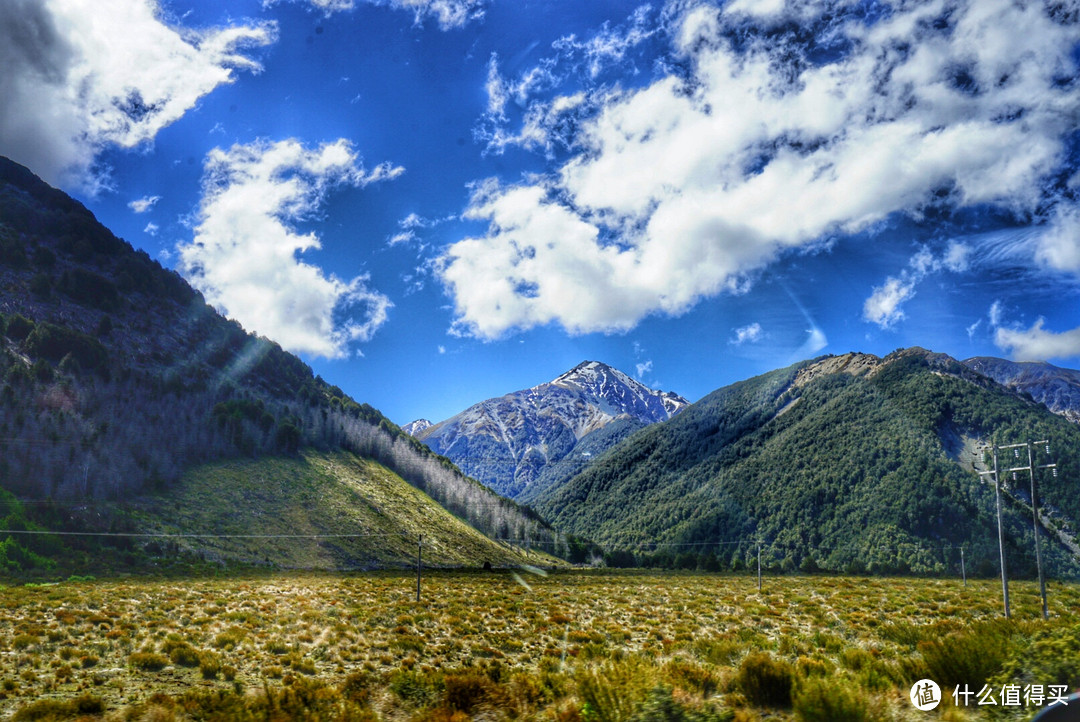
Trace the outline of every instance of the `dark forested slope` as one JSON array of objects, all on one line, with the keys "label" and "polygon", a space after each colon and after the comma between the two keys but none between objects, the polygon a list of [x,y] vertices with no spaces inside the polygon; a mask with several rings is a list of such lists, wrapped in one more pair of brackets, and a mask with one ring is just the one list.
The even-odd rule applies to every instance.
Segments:
[{"label": "dark forested slope", "polygon": [[331,452],[344,450],[374,459],[489,536],[550,539],[550,531],[526,509],[493,494],[404,433],[369,405],[356,403],[336,387],[315,376],[306,364],[267,339],[256,337],[216,313],[181,277],[116,237],[79,203],[42,182],[22,166],[0,157],[0,487],[22,501],[6,496],[0,517],[9,516],[7,528],[28,524],[27,515],[71,528],[104,529],[128,523],[83,502],[112,501],[172,490],[193,466],[226,459],[297,455],[304,448]]},{"label": "dark forested slope", "polygon": [[[898,571],[935,571],[958,566],[960,546],[982,572],[997,566],[993,486],[974,474],[973,464],[984,469],[982,443],[1049,439],[1053,459],[1061,465],[1057,478],[1042,470],[1039,477],[1056,568],[1076,568],[1068,546],[1079,516],[1080,428],[944,355],[911,348],[880,359],[858,353],[806,362],[717,390],[664,424],[647,427],[593,462],[575,478],[532,501],[536,509],[565,531],[590,535],[611,550],[628,550],[647,561],[682,556],[686,564],[737,565],[752,559],[760,539],[767,558],[787,568]],[[1034,562],[1027,476],[1005,476],[1009,563],[1027,573]]]}]

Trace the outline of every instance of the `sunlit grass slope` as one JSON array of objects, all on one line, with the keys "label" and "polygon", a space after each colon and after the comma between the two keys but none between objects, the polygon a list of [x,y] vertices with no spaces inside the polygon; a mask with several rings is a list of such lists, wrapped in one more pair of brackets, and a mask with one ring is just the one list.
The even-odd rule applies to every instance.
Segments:
[{"label": "sunlit grass slope", "polygon": [[418,540],[422,534],[424,565],[480,567],[486,562],[496,565],[556,562],[535,553],[527,554],[514,546],[492,540],[445,510],[426,495],[380,464],[346,452],[323,453],[307,449],[298,456],[223,461],[199,466],[186,473],[179,483],[140,512],[142,526],[165,534],[202,535],[165,538],[161,545],[178,544],[182,549],[203,554],[209,561],[234,561],[290,568],[321,569],[381,568],[415,564]]}]

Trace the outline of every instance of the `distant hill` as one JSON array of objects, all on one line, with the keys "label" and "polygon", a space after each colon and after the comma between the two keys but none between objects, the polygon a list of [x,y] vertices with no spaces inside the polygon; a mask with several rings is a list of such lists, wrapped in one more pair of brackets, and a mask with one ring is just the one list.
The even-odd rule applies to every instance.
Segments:
[{"label": "distant hill", "polygon": [[1017,362],[991,357],[975,357],[962,361],[965,365],[991,378],[1014,391],[1029,394],[1033,399],[1046,405],[1050,410],[1075,422],[1080,422],[1080,371],[1058,367],[1046,362]]},{"label": "distant hill", "polygon": [[[1053,541],[1050,556],[1055,569],[1077,571],[1074,536],[1080,515],[1080,428],[948,356],[910,348],[880,358],[860,353],[805,362],[719,389],[665,423],[643,428],[588,463],[575,477],[531,500],[536,509],[560,529],[592,537],[612,554],[634,554],[637,562],[728,568],[752,562],[760,539],[766,558],[790,569],[932,572],[958,568],[960,545],[966,549],[968,563],[986,573],[997,568],[993,485],[973,472],[985,467],[980,445],[1048,438],[1060,474],[1040,473],[1040,491],[1046,510],[1043,529]],[[1031,518],[1026,476],[1013,480],[1005,474],[1008,556],[1015,573],[1029,573],[1033,565]]]},{"label": "distant hill", "polygon": [[[553,532],[528,510],[497,496],[408,435],[369,405],[356,402],[273,342],[247,333],[237,324],[222,317],[178,275],[116,237],[81,204],[39,180],[23,166],[0,159],[0,528],[15,529],[36,524],[71,531],[139,531],[139,521],[121,503],[155,494],[184,506],[228,498],[224,491],[201,498],[177,496],[206,465],[241,460],[281,459],[297,463],[349,453],[376,463],[329,466],[348,470],[349,480],[372,474],[410,484],[438,504],[444,519],[433,528],[450,528],[454,516],[490,537],[555,540]],[[54,544],[12,537],[9,543],[0,539],[0,574],[45,563],[32,555],[37,547],[55,558],[69,558]],[[415,529],[416,513],[434,513],[430,505],[399,504],[380,508],[388,526]],[[254,495],[243,513],[258,516],[260,507],[281,501]],[[411,561],[411,551],[373,557],[375,564]],[[126,542],[128,556],[144,554],[149,545]],[[484,558],[498,558],[503,547],[490,539]],[[236,476],[214,475],[224,484],[241,483]],[[199,534],[214,529],[185,529]]]},{"label": "distant hill", "polygon": [[466,473],[503,495],[512,498],[534,497],[541,489],[562,479],[560,474],[543,475],[547,466],[576,455],[598,453],[605,448],[598,440],[610,437],[604,434],[588,439],[616,421],[625,421],[636,427],[670,419],[690,403],[675,393],[652,390],[609,365],[587,360],[550,382],[478,403],[451,418],[418,431],[415,435],[434,451],[451,459]]}]

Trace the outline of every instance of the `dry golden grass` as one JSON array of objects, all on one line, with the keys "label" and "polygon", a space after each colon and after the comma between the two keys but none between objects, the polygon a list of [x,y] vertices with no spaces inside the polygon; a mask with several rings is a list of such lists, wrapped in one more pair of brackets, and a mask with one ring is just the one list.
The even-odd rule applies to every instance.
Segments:
[{"label": "dry golden grass", "polygon": [[[913,711],[907,701],[908,688],[933,664],[942,664],[940,638],[963,641],[966,628],[989,629],[1007,643],[1058,629],[1077,630],[1080,589],[1073,585],[1051,584],[1051,622],[1040,621],[1034,584],[1013,583],[1014,623],[1006,629],[985,625],[1000,616],[995,582],[877,578],[787,577],[768,579],[760,594],[753,578],[686,573],[558,572],[546,576],[520,570],[485,573],[436,572],[425,576],[422,602],[415,602],[415,577],[400,573],[279,575],[228,579],[91,581],[0,589],[0,717],[35,718],[29,703],[56,700],[39,717],[94,716],[92,699],[99,699],[104,716],[175,718],[177,698],[218,690],[230,698],[283,700],[281,704],[307,704],[305,693],[341,704],[317,719],[351,719],[358,709],[385,719],[517,718],[573,720],[814,718],[817,701],[832,693],[865,719],[907,719]],[[683,717],[640,717],[668,704]],[[964,710],[948,710],[953,719],[966,719]],[[1016,658],[1010,646],[1001,658]]]}]

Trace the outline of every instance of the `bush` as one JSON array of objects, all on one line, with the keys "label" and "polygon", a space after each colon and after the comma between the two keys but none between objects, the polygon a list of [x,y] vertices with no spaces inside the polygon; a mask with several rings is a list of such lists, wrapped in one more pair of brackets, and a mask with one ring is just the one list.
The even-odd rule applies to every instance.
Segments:
[{"label": "bush", "polygon": [[8,319],[5,334],[11,339],[15,341],[22,341],[28,338],[35,327],[34,322],[16,313]]},{"label": "bush", "polygon": [[99,369],[107,364],[108,356],[104,346],[95,338],[77,331],[45,322],[36,325],[26,339],[26,349],[29,354],[57,363],[69,354],[85,369]]},{"label": "bush", "polygon": [[471,713],[482,703],[488,700],[493,684],[486,676],[475,673],[462,673],[460,674],[448,674],[444,679],[444,703],[451,710]]},{"label": "bush", "polygon": [[1016,625],[1007,619],[974,624],[965,630],[934,639],[918,642],[918,649],[921,653],[926,667],[926,675],[944,688],[967,684],[978,689],[1001,670],[1014,648],[1013,640],[1017,632]]},{"label": "bush", "polygon": [[851,684],[838,679],[823,677],[811,677],[802,682],[792,703],[797,717],[805,722],[868,722],[873,719],[868,698]]},{"label": "bush", "polygon": [[168,665],[169,659],[163,655],[149,652],[137,652],[130,655],[128,659],[130,665],[138,669],[146,671],[159,671]]},{"label": "bush", "polygon": [[107,311],[116,309],[120,303],[120,296],[115,285],[112,281],[98,274],[80,268],[76,268],[62,273],[58,286],[61,291],[75,300],[98,309]]},{"label": "bush", "polygon": [[792,703],[792,692],[794,673],[792,666],[784,660],[776,659],[766,652],[750,653],[743,661],[735,678],[735,685],[752,704],[768,707],[790,707]]},{"label": "bush", "polygon": [[203,678],[209,680],[216,679],[218,675],[222,670],[222,664],[219,656],[209,652],[205,652],[198,656],[198,663],[201,674]]}]

